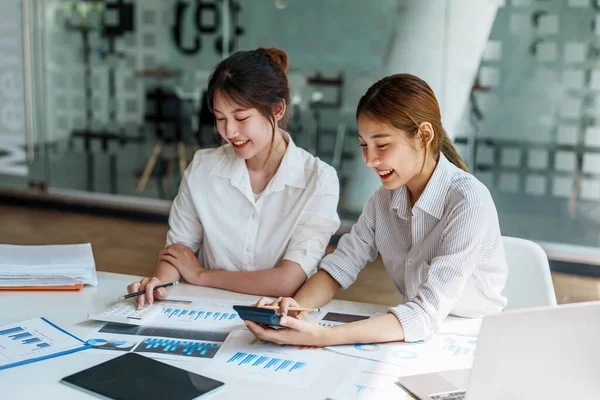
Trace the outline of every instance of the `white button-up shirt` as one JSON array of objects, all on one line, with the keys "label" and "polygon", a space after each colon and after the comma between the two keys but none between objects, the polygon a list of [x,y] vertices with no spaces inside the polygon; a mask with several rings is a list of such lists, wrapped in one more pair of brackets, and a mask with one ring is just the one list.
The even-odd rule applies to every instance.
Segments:
[{"label": "white button-up shirt", "polygon": [[428,339],[439,327],[448,314],[466,317],[477,317],[502,311],[507,301],[501,294],[508,273],[496,209],[488,189],[472,175],[457,168],[441,154],[438,164],[424,191],[411,209],[409,191],[405,185],[392,191],[381,187],[368,201],[361,216],[350,232],[342,237],[335,252],[325,257],[320,266],[345,288],[352,284],[363,267],[380,253],[388,274],[407,303],[389,309],[399,319],[403,327],[406,342]]},{"label": "white button-up shirt", "polygon": [[177,195],[172,206],[169,219],[170,229],[167,234],[167,245],[179,242],[198,254],[198,260],[203,267],[214,270],[251,271],[273,268],[284,259],[298,263],[309,276],[313,274],[324,253],[331,237],[339,227],[340,221],[336,211],[339,198],[339,183],[335,169],[294,144],[288,135],[289,143],[279,168],[256,201],[252,189],[245,161],[237,156],[230,143],[215,149],[199,149],[186,170]]}]

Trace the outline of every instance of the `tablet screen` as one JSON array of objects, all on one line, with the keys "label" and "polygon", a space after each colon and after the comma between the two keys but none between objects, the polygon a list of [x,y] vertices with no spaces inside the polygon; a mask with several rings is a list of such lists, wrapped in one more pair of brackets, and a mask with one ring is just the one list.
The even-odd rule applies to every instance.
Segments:
[{"label": "tablet screen", "polygon": [[158,400],[173,399],[193,399],[221,387],[225,383],[172,366],[135,353],[128,353],[103,363],[64,378],[62,382],[107,398],[127,400],[132,399]]}]

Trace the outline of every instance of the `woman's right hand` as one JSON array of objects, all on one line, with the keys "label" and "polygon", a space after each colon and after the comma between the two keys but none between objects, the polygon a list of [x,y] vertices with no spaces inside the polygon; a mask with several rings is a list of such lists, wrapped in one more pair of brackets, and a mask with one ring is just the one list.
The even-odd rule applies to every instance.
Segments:
[{"label": "woman's right hand", "polygon": [[128,293],[131,293],[144,290],[147,292],[143,295],[140,295],[136,297],[137,308],[138,310],[142,309],[145,303],[152,305],[155,298],[160,299],[166,297],[167,293],[167,288],[161,288],[154,290],[155,287],[162,284],[161,280],[156,277],[147,277],[142,279],[138,282],[134,282],[127,286]]},{"label": "woman's right hand", "polygon": [[289,308],[292,307],[296,307],[301,308],[302,306],[294,299],[290,297],[281,297],[274,299],[267,297],[261,297],[255,306],[257,307],[272,306],[278,306],[280,312],[282,316],[288,315],[299,319],[308,320],[308,313],[304,311],[300,312],[296,311],[290,311]]}]

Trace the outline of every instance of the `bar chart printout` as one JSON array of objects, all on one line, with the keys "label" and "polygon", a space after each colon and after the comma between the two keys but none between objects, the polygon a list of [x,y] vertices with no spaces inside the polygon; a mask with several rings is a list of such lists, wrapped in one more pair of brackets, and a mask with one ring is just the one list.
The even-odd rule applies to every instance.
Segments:
[{"label": "bar chart printout", "polygon": [[162,319],[167,319],[177,321],[185,320],[186,321],[202,321],[206,320],[213,321],[225,321],[240,320],[239,316],[234,312],[229,312],[213,311],[192,309],[172,307],[163,307],[162,316],[161,314]]},{"label": "bar chart printout", "polygon": [[6,368],[41,359],[68,353],[89,347],[82,341],[59,328],[44,318],[37,318],[0,327],[0,369]]},{"label": "bar chart printout", "polygon": [[[36,348],[41,349],[50,347],[50,345],[24,328],[20,326],[3,330],[0,330],[0,336],[6,336],[13,341],[20,342],[21,345],[26,347],[31,346],[35,350]],[[32,348],[27,349],[32,351]]]},{"label": "bar chart printout", "polygon": [[261,381],[268,383],[298,388],[305,388],[317,383],[323,372],[336,367],[339,361],[339,357],[331,352],[320,349],[305,349],[301,350],[296,346],[282,346],[274,343],[257,341],[253,334],[247,330],[237,330],[232,332],[213,361],[218,369],[228,376]]},{"label": "bar chart printout", "polygon": [[156,353],[166,355],[172,355],[192,357],[203,358],[213,358],[222,344],[216,343],[188,340],[182,340],[152,337],[148,337],[135,348],[134,352],[147,353]]},{"label": "bar chart printout", "polygon": [[189,305],[189,301],[185,303],[167,303],[162,306],[162,311],[153,318],[152,323],[159,326],[190,326],[199,327],[202,329],[213,329],[230,330],[245,326],[242,320],[233,308],[234,302],[225,301],[218,303],[206,301],[203,299],[195,299]]},{"label": "bar chart printout", "polygon": [[226,330],[203,330],[198,327],[184,326],[163,326],[143,325],[139,326],[108,323],[99,328],[88,337],[88,343],[93,344],[95,350],[104,351],[109,350],[114,351],[144,353],[151,357],[175,359],[188,358],[200,358],[213,359],[231,332]]},{"label": "bar chart printout", "polygon": [[260,368],[268,370],[269,369],[276,372],[292,372],[300,370],[306,366],[306,362],[290,360],[283,357],[271,357],[263,355],[251,354],[242,352],[238,352],[230,358],[226,363],[233,363],[242,366]]}]

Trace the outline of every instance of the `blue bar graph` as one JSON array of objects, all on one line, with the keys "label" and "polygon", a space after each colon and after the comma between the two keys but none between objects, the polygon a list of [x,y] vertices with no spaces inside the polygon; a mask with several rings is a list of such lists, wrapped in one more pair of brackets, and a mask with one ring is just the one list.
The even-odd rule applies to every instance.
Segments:
[{"label": "blue bar graph", "polygon": [[301,369],[306,366],[306,363],[292,360],[272,357],[257,355],[259,354],[250,354],[241,352],[237,352],[226,362],[239,366],[243,366],[259,368],[270,370],[277,372],[283,371],[292,372]]},{"label": "blue bar graph", "polygon": [[289,360],[285,360],[284,362],[279,365],[276,369],[276,371],[288,369],[286,368],[294,361]]},{"label": "blue bar graph", "polygon": [[46,348],[52,346],[49,344],[44,342],[39,338],[35,336],[31,333],[27,331],[22,327],[15,327],[0,331],[0,336],[6,336],[14,341],[20,341],[22,345],[33,345],[40,349]]},{"label": "blue bar graph", "polygon": [[154,337],[147,337],[142,343],[135,348],[134,352],[145,353],[155,353],[177,355],[202,358],[213,358],[219,349],[221,344],[208,342],[187,340],[170,339],[166,339]]},{"label": "blue bar graph", "polygon": [[240,363],[240,365],[249,363],[254,359],[258,357],[258,355],[248,354]]},{"label": "blue bar graph", "polygon": [[209,319],[215,321],[229,321],[239,319],[239,316],[234,312],[215,312],[211,311],[190,309],[168,308],[165,307],[162,312],[168,319],[182,321],[180,320],[189,321],[205,320]]},{"label": "blue bar graph", "polygon": [[295,370],[303,368],[306,364],[307,363],[301,362],[296,362],[292,368],[291,367],[290,372],[294,371]]},{"label": "blue bar graph", "polygon": [[14,327],[16,328],[11,328],[4,330],[0,331],[0,336],[13,334],[14,333],[22,332],[25,330],[21,327]]},{"label": "blue bar graph", "polygon": [[28,332],[23,332],[25,333],[19,333],[12,335],[7,336],[13,340],[16,340],[25,338],[33,336],[32,335],[32,334]]},{"label": "blue bar graph", "polygon": [[269,357],[264,356],[260,356],[258,360],[257,360],[251,365],[254,366],[259,366],[263,363],[269,359]]}]

